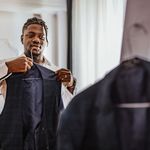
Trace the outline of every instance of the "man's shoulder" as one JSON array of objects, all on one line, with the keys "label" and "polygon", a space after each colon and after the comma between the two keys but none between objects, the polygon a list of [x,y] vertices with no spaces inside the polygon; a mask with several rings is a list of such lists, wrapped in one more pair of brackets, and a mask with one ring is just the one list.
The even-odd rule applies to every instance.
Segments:
[{"label": "man's shoulder", "polygon": [[47,67],[46,68],[51,70],[55,72],[56,71],[59,69],[60,69],[60,68],[45,58],[45,64],[44,62],[43,67]]}]

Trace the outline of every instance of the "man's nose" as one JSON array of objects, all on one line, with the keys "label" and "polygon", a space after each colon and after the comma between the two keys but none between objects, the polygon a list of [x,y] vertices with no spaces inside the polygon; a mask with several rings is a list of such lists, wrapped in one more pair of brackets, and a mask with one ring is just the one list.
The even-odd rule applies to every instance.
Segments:
[{"label": "man's nose", "polygon": [[33,43],[40,43],[40,38],[38,37],[34,37],[32,40]]}]

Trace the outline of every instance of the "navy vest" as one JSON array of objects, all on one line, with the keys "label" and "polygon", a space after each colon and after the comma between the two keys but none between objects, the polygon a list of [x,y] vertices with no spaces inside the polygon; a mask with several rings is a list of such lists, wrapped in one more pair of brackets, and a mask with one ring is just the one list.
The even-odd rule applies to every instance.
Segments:
[{"label": "navy vest", "polygon": [[19,73],[11,75],[6,81],[7,83],[7,94],[4,108],[0,117],[0,150],[51,150],[55,149],[56,133],[57,126],[58,122],[59,108],[61,97],[61,85],[56,81],[56,77],[54,72],[41,66],[35,64],[29,72],[25,73]]}]

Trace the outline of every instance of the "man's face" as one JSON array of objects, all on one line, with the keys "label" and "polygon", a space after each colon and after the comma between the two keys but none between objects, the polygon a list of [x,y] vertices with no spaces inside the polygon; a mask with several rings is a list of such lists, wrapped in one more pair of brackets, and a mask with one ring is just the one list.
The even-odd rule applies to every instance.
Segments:
[{"label": "man's face", "polygon": [[46,41],[46,34],[43,26],[42,26],[38,24],[32,24],[28,26],[26,30],[25,28],[23,35],[22,36],[22,42],[24,46],[25,53],[30,55],[31,51],[34,57],[42,56],[43,51],[45,47]]}]

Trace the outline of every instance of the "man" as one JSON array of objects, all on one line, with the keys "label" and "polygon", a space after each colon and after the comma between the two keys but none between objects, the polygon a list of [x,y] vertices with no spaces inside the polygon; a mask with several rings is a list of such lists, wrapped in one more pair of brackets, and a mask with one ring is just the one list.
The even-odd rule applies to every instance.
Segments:
[{"label": "man", "polygon": [[[3,61],[0,64],[0,73],[1,97],[4,96],[5,98],[6,94],[6,86],[5,81],[4,79],[8,77],[11,73],[24,72],[30,70],[33,64],[33,62],[39,64],[56,72],[57,77],[58,81],[62,82],[62,96],[64,108],[68,104],[72,96],[74,89],[74,85],[75,81],[71,73],[68,69],[60,69],[54,65],[49,62],[43,55],[43,51],[45,47],[46,44],[48,44],[47,33],[47,29],[48,29],[44,21],[40,19],[33,17],[35,18],[28,19],[26,23],[24,25],[22,30],[21,41],[24,46],[24,55],[21,56],[15,59]],[[0,108],[0,113],[2,110],[2,105]],[[0,103],[4,103],[2,99]]]},{"label": "man", "polygon": [[[55,137],[57,126],[57,121],[59,114],[57,111],[60,109],[54,107],[66,107],[72,97],[75,82],[71,73],[68,69],[60,69],[49,62],[43,55],[43,51],[45,46],[48,42],[47,37],[47,27],[44,20],[34,17],[27,20],[22,29],[21,41],[24,46],[24,55],[14,59],[6,61],[2,61],[0,65],[0,81],[1,93],[0,98],[1,108],[0,113],[3,112],[0,116],[1,121],[0,126],[0,149],[11,149],[20,150],[23,146],[25,150],[30,150],[50,149],[54,149],[55,145]],[[42,96],[42,87],[41,80],[36,82],[36,79],[30,82],[31,78],[22,79],[26,81],[22,83],[27,85],[25,88],[24,85],[18,85],[23,89],[21,92],[25,89],[26,93],[22,95],[22,98],[16,97],[18,98],[13,97],[17,104],[11,101],[11,96],[19,90],[16,85],[14,90],[14,86],[11,92],[11,82],[18,84],[22,84],[21,78],[25,73],[25,76],[31,75],[40,76],[38,70],[42,70],[44,73],[43,77],[48,71],[48,76],[54,72],[58,82],[62,83],[60,94],[56,95],[59,90],[54,89],[58,87],[55,81],[51,82],[48,87],[52,88],[45,88],[48,84],[44,81],[45,86],[44,92],[49,92]],[[36,95],[36,99],[41,101],[35,102],[38,107],[40,108],[34,107],[36,108],[33,110],[29,103],[34,104],[33,107],[35,106],[34,101],[33,95]],[[61,101],[59,104],[59,95],[61,95],[62,103],[63,106],[61,106]],[[21,104],[16,100],[20,100],[25,99]],[[41,102],[42,97],[45,97],[45,102]],[[28,117],[29,109],[33,112]],[[50,97],[48,100],[47,98],[48,93]],[[37,85],[35,90],[34,87],[34,84]],[[8,121],[10,117],[10,123],[10,127]],[[19,142],[21,136],[23,140]],[[32,120],[33,124],[28,119],[28,118]],[[19,127],[15,128],[18,124],[19,121]],[[22,117],[24,124],[22,125]],[[23,109],[19,108],[22,105]],[[29,83],[29,89],[28,87],[28,81]],[[8,100],[5,103],[5,99]],[[41,66],[43,67],[38,67],[38,65]],[[14,75],[16,77],[13,79]],[[52,81],[54,78],[52,76]],[[29,91],[34,89],[34,91]],[[8,89],[8,92],[5,90]],[[36,71],[34,74],[34,70]],[[8,85],[5,83],[9,83]],[[21,115],[23,112],[23,116]],[[50,69],[50,71],[47,70]],[[54,85],[54,87],[51,86]],[[17,133],[15,131],[16,129]]]}]

